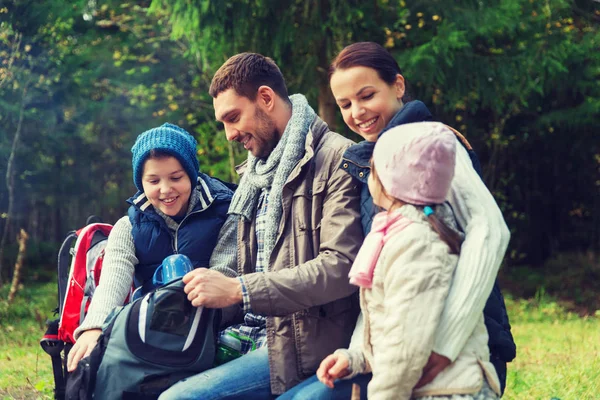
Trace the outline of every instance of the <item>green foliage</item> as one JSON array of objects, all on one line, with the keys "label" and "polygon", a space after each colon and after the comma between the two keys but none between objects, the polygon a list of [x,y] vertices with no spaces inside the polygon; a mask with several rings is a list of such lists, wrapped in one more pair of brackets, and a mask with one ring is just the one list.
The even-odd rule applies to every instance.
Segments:
[{"label": "green foliage", "polygon": [[[0,160],[7,160],[19,117],[20,100],[26,101],[21,144],[16,152],[16,197],[14,230],[22,226],[38,241],[60,241],[68,230],[80,227],[88,214],[97,214],[112,223],[126,211],[125,199],[134,193],[130,172],[130,147],[138,133],[167,121],[181,125],[198,137],[201,169],[229,181],[236,179],[232,166],[243,159],[246,153],[236,145],[229,145],[213,118],[212,101],[206,92],[214,71],[232,54],[242,51],[258,51],[273,57],[282,68],[291,92],[304,92],[314,106],[347,137],[360,139],[344,127],[329,93],[326,71],[333,56],[351,41],[372,40],[386,45],[399,61],[414,97],[424,101],[439,119],[464,132],[481,157],[485,181],[502,208],[511,231],[510,263],[538,266],[554,254],[567,251],[600,251],[600,192],[600,145],[594,128],[600,125],[600,69],[599,34],[600,3],[562,0],[534,1],[527,0],[461,1],[354,1],[244,0],[212,1],[158,0],[134,2],[45,2],[42,6],[29,0],[9,3],[0,14],[0,127]],[[7,209],[7,196],[4,190],[0,190],[0,214]],[[4,188],[5,164],[0,161],[0,187]]]},{"label": "green foliage", "polygon": [[9,304],[7,300],[10,285],[6,285],[0,288],[0,327],[4,333],[0,339],[0,346],[7,346],[8,344],[19,345],[30,345],[34,344],[39,345],[39,341],[45,330],[45,320],[54,318],[53,311],[57,306],[58,301],[57,296],[57,284],[55,280],[42,285],[37,283],[25,284],[18,291],[13,303]]},{"label": "green foliage", "polygon": [[245,51],[252,51],[266,54],[275,59],[284,72],[290,91],[306,93],[311,103],[316,104],[317,96],[329,95],[326,70],[335,53],[341,49],[340,44],[349,41],[370,39],[379,41],[383,40],[382,21],[397,14],[396,7],[386,1],[363,2],[359,1],[333,1],[265,0],[261,1],[231,0],[219,2],[204,0],[193,2],[182,0],[173,1],[153,0],[150,8],[151,12],[167,12],[173,29],[172,34],[175,39],[186,38],[192,52],[200,61],[202,71],[210,78],[219,66],[231,55]]},{"label": "green foliage", "polygon": [[522,299],[513,300],[512,296],[507,296],[506,301],[508,310],[510,308],[510,317],[512,323],[531,323],[536,322],[547,323],[551,323],[558,320],[565,321],[575,320],[579,318],[577,314],[568,310],[556,300],[547,295],[543,287],[535,294],[534,298],[528,300]]},{"label": "green foliage", "polygon": [[[48,2],[43,13],[32,13],[37,6],[30,2],[13,3],[4,12],[10,17],[0,23],[0,59],[9,61],[0,65],[0,159],[7,160],[18,121],[20,100],[25,102],[22,139],[15,155],[16,183],[16,203],[12,226],[14,230],[23,226],[35,240],[61,241],[68,230],[79,228],[90,214],[101,215],[107,222],[113,222],[125,212],[127,205],[124,200],[136,193],[131,179],[130,148],[138,133],[167,121],[181,125],[192,132],[202,132],[201,145],[224,149],[219,153],[212,152],[206,172],[231,180],[231,176],[224,139],[214,133],[211,138],[204,121],[213,119],[211,102],[193,64],[183,59],[184,45],[168,38],[169,31],[160,16],[148,17],[146,9],[136,4],[104,1],[97,9],[89,9],[87,0],[66,7],[58,2]],[[0,161],[0,210],[6,210],[5,164]],[[198,153],[209,153],[209,147],[202,147]],[[208,112],[199,114],[199,108]]]},{"label": "green foliage", "polygon": [[600,42],[600,32],[591,20],[600,18],[600,5],[583,12],[566,0],[539,2],[520,0],[500,0],[491,2],[458,1],[447,4],[439,1],[407,3],[408,12],[405,25],[388,30],[386,44],[397,57],[416,97],[428,103],[436,116],[465,134],[478,152],[484,169],[484,179],[500,204],[513,234],[511,249],[512,263],[527,261],[538,266],[555,253],[566,250],[600,250],[600,225],[592,210],[600,205],[600,146],[594,127],[600,125],[600,55],[597,49]]},{"label": "green foliage", "polygon": [[600,263],[597,256],[590,253],[562,253],[547,260],[542,267],[537,269],[525,265],[505,267],[501,272],[502,287],[506,288],[515,296],[526,298],[535,298],[537,303],[541,305],[545,304],[550,298],[559,299],[563,307],[568,307],[570,312],[576,312],[583,315],[593,315],[600,310],[600,300],[598,296],[600,277]]}]

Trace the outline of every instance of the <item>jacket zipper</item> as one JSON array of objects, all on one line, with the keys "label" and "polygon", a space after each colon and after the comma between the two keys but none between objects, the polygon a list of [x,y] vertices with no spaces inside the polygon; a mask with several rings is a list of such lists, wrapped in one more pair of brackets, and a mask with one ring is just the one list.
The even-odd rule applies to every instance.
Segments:
[{"label": "jacket zipper", "polygon": [[200,210],[194,211],[185,216],[183,220],[181,222],[176,229],[173,240],[173,248],[174,254],[178,254],[178,233],[179,229],[189,217],[195,214],[198,214],[204,211],[210,207],[210,205],[205,208]]}]

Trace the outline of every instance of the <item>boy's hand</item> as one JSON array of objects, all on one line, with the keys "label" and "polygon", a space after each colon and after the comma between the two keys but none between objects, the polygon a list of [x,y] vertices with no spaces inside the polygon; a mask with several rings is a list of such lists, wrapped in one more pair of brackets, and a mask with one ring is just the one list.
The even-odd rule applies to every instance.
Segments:
[{"label": "boy's hand", "polygon": [[67,369],[70,373],[75,370],[79,361],[83,358],[90,355],[91,352],[96,345],[99,337],[102,332],[102,329],[91,329],[85,331],[81,334],[72,348],[68,355],[67,364]]}]

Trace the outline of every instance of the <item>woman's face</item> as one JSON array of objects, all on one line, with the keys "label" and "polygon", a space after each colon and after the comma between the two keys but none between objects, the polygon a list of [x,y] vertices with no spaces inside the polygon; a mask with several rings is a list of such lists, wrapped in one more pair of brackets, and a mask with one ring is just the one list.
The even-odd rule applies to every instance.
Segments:
[{"label": "woman's face", "polygon": [[368,141],[375,142],[379,134],[403,105],[401,100],[405,91],[404,78],[399,73],[394,83],[390,85],[381,79],[376,70],[368,67],[358,66],[345,69],[339,69],[334,72],[330,80],[331,89],[342,114],[344,120],[348,127]]},{"label": "woman's face", "polygon": [[145,161],[142,178],[142,184],[145,195],[153,206],[169,216],[180,217],[184,216],[187,211],[191,192],[191,182],[189,177],[178,160],[174,157],[168,156],[169,157],[149,158]]}]

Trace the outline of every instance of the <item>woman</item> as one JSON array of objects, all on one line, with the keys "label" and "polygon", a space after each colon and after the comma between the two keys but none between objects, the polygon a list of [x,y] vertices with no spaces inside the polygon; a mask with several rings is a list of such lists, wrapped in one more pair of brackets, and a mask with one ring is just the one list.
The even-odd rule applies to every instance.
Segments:
[{"label": "woman", "polygon": [[[391,130],[376,143],[372,159],[368,185],[373,201],[382,211],[375,216],[372,229],[365,239],[349,274],[350,282],[360,287],[360,302],[365,326],[359,328],[364,335],[364,341],[348,349],[339,349],[325,358],[317,372],[319,380],[330,387],[335,385],[334,380],[348,375],[373,371],[373,377],[368,386],[368,399],[444,399],[457,395],[469,399],[497,399],[500,392],[498,378],[489,359],[486,329],[481,311],[473,333],[460,351],[457,360],[441,372],[431,383],[414,390],[432,348],[434,335],[443,336],[437,329],[437,323],[447,300],[462,241],[460,234],[447,225],[438,214],[447,196],[454,173],[456,157],[456,140],[454,134],[444,125],[438,122],[422,122],[399,126]],[[332,369],[341,373],[330,374]]]},{"label": "woman", "polygon": [[[436,336],[435,346],[417,387],[425,385],[454,360],[475,327],[476,319],[485,305],[484,315],[489,336],[490,359],[496,369],[503,391],[506,379],[506,363],[515,357],[515,349],[502,296],[494,281],[505,252],[510,235],[498,206],[478,175],[479,164],[475,154],[465,141],[457,148],[456,173],[447,199],[460,226],[466,235],[447,305],[442,314],[438,330],[446,333],[445,338]],[[372,42],[358,42],[344,48],[333,61],[329,69],[330,85],[337,104],[348,127],[366,140],[347,149],[341,167],[362,183],[361,216],[365,234],[369,233],[375,211],[367,183],[370,172],[370,161],[377,139],[391,128],[408,123],[430,121],[434,118],[421,101],[407,101],[405,80],[395,59],[381,46]],[[282,399],[324,399],[349,398],[352,380],[336,383],[335,388],[328,388],[313,377],[282,395]],[[366,395],[365,383],[370,377],[360,375],[356,378],[363,388],[360,392]],[[492,295],[487,299],[493,286]]]},{"label": "woman", "polygon": [[[133,285],[143,294],[153,289],[152,276],[165,257],[174,254],[183,254],[189,257],[195,267],[207,267],[213,250],[216,244],[217,235],[226,218],[233,192],[220,181],[198,172],[199,168],[195,138],[182,128],[168,123],[159,127],[151,129],[139,135],[132,149],[133,180],[139,191],[127,201],[130,205],[127,215],[116,222],[109,236],[103,263],[102,277],[93,298],[87,315],[81,326],[75,332],[76,342],[69,353],[67,366],[69,371],[73,371],[80,359],[90,354],[96,344],[101,333],[101,326],[112,309],[123,304]],[[226,270],[221,272],[228,276],[236,276],[235,271]]]}]

